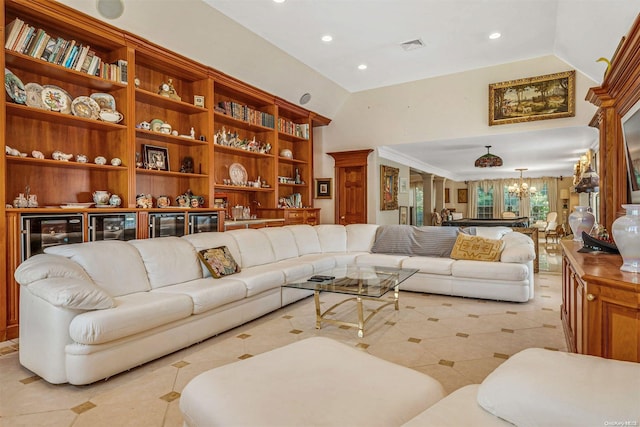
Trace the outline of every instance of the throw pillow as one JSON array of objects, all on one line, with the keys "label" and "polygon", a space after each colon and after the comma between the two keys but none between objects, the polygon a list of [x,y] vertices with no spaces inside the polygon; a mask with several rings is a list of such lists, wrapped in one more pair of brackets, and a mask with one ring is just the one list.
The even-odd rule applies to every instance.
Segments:
[{"label": "throw pillow", "polygon": [[459,260],[490,261],[494,262],[500,260],[501,253],[504,247],[504,242],[500,240],[496,240],[475,236],[468,235],[460,233],[457,238],[452,251],[451,252],[451,258]]},{"label": "throw pillow", "polygon": [[198,256],[203,262],[214,278],[218,278],[236,273],[240,271],[239,266],[234,259],[229,250],[226,246],[222,246],[214,248],[205,249],[198,252]]},{"label": "throw pillow", "polygon": [[397,254],[411,256],[444,257],[449,257],[457,236],[459,228],[455,227],[451,227],[429,226],[419,227],[407,225],[383,225],[378,228],[376,238],[371,250],[372,253]]}]

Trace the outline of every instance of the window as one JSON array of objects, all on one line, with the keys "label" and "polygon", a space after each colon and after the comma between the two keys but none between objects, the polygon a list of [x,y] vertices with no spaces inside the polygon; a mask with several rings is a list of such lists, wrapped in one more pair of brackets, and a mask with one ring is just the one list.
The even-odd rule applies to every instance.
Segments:
[{"label": "window", "polygon": [[493,218],[493,188],[491,187],[486,193],[482,188],[478,188],[478,207],[477,218]]},{"label": "window", "polygon": [[534,195],[530,196],[530,217],[534,220],[546,220],[547,215],[549,212],[549,204],[547,186],[546,182],[540,190]]},{"label": "window", "polygon": [[513,195],[509,195],[508,186],[505,185],[503,188],[504,196],[504,201],[505,211],[511,212],[515,212],[516,217],[520,217],[520,201],[519,197]]}]

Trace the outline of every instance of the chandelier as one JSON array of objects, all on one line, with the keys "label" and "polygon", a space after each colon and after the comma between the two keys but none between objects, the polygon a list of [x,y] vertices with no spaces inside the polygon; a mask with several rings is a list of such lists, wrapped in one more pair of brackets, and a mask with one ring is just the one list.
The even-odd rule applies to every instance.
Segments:
[{"label": "chandelier", "polygon": [[482,167],[480,168],[489,167],[498,167],[503,165],[503,160],[498,156],[492,154],[488,151],[491,147],[490,145],[486,145],[487,153],[476,159],[475,163],[475,167]]},{"label": "chandelier", "polygon": [[534,186],[530,187],[527,183],[523,181],[523,171],[529,170],[526,168],[519,168],[515,170],[520,172],[519,182],[513,184],[508,187],[508,192],[510,196],[521,198],[521,199],[537,193],[537,190]]}]

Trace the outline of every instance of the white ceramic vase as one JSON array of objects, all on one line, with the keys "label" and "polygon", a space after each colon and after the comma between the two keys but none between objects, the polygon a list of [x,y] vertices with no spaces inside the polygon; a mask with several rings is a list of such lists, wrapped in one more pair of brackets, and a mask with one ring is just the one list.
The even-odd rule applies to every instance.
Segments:
[{"label": "white ceramic vase", "polygon": [[640,205],[636,204],[621,205],[626,211],[626,215],[617,219],[613,222],[612,229],[613,237],[623,259],[623,264],[619,270],[630,272],[640,273]]},{"label": "white ceramic vase", "polygon": [[595,218],[593,214],[589,212],[587,206],[576,206],[574,211],[569,216],[569,224],[572,231],[574,237],[573,240],[578,242],[583,243],[582,234],[583,231],[589,234],[593,227],[595,222]]}]

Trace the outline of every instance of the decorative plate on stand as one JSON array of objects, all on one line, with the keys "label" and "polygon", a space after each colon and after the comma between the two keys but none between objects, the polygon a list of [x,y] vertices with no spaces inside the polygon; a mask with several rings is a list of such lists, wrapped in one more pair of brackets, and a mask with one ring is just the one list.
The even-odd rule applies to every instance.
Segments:
[{"label": "decorative plate on stand", "polygon": [[71,107],[72,113],[76,116],[96,120],[99,118],[100,108],[99,104],[93,99],[89,97],[85,96],[79,96],[73,100]]},{"label": "decorative plate on stand", "polygon": [[27,106],[39,109],[47,109],[43,102],[41,93],[43,88],[40,84],[31,82],[25,85],[26,97],[26,104]]},{"label": "decorative plate on stand", "polygon": [[10,71],[9,69],[5,68],[5,88],[8,95],[15,103],[21,104],[25,104],[27,96],[26,93],[25,88],[21,80]]},{"label": "decorative plate on stand", "polygon": [[40,96],[46,109],[59,112],[65,114],[71,114],[71,110],[72,98],[66,91],[59,87],[54,85],[44,85]]},{"label": "decorative plate on stand", "polygon": [[229,166],[229,174],[232,184],[237,185],[243,185],[247,182],[248,178],[247,172],[243,165],[238,163],[234,163]]}]

